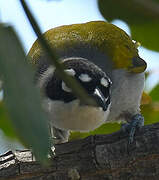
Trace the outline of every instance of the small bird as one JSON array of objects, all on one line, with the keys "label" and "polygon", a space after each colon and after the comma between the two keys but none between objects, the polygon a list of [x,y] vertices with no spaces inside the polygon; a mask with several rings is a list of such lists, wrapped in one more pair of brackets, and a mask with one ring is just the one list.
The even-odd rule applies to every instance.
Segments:
[{"label": "small bird", "polygon": [[78,58],[74,57],[72,58],[66,58],[60,62],[65,66],[64,71],[70,76],[74,77],[86,91],[90,97],[91,97],[95,100],[96,104],[89,104],[82,102],[76,97],[72,91],[58,75],[55,67],[49,65],[44,72],[43,65],[39,66],[39,71],[37,75],[38,86],[43,93],[43,106],[45,110],[49,115],[50,121],[51,126],[53,130],[52,136],[54,137],[54,141],[57,143],[67,142],[68,140],[70,130],[87,132],[88,131],[93,130],[103,124],[106,120],[108,116],[110,107],[110,93],[111,81],[107,75],[97,66],[93,63],[83,58]]},{"label": "small bird", "polygon": [[44,91],[43,100],[43,105],[50,117],[51,126],[53,127],[53,135],[57,138],[59,143],[67,141],[69,136],[69,130],[73,130],[88,131],[96,128],[104,122],[123,121],[127,123],[122,126],[122,130],[128,132],[129,144],[133,141],[134,134],[137,129],[144,125],[144,119],[140,112],[140,102],[144,86],[144,72],[147,66],[145,61],[138,55],[137,43],[130,38],[124,31],[112,24],[102,21],[94,21],[86,23],[61,26],[56,28],[51,29],[44,33],[44,37],[48,42],[51,47],[55,50],[60,58],[61,62],[65,64],[67,68],[65,71],[70,75],[75,77],[86,90],[89,94],[96,98],[99,107],[90,106],[82,104],[80,102],[74,95],[69,87],[57,76],[56,69],[49,64],[47,55],[42,49],[37,38],[28,54],[32,62],[37,68],[37,84]]}]

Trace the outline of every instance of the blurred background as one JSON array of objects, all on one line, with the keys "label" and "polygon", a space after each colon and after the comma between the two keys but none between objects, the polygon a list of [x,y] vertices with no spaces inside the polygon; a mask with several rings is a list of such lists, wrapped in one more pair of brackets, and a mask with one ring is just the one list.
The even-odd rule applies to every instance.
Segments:
[{"label": "blurred background", "polygon": [[[31,9],[35,17],[41,28],[42,32],[44,32],[51,28],[66,24],[81,23],[98,20],[102,20],[106,21],[107,19],[102,16],[99,9],[97,0],[38,0],[26,0],[27,3]],[[0,0],[0,23],[8,23],[14,27],[23,45],[26,53],[28,52],[36,38],[36,37],[28,21],[18,0]],[[149,92],[156,86],[159,81],[159,53],[145,48],[141,46],[139,49],[139,53],[142,58],[147,62],[148,66],[147,71],[150,73],[146,81],[145,91]],[[4,135],[2,131],[0,131],[0,153],[4,152],[11,146],[10,142]],[[117,19],[113,19],[112,23],[118,26],[127,32],[131,37],[131,31],[127,23]],[[1,90],[0,95],[1,99],[3,94]],[[19,146],[15,143],[15,147]]]}]

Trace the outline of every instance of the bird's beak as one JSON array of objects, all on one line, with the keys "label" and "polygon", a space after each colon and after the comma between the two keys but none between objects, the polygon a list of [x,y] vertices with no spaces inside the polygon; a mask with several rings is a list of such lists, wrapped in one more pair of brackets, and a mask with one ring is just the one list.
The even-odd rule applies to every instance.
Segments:
[{"label": "bird's beak", "polygon": [[92,95],[93,99],[95,100],[97,105],[96,106],[102,107],[104,111],[106,111],[108,107],[108,106],[110,103],[110,98],[108,97],[109,98],[105,98],[102,92],[101,92],[99,88],[96,88]]},{"label": "bird's beak", "polygon": [[129,70],[130,72],[137,73],[141,73],[145,71],[147,67],[147,63],[141,58],[138,56],[136,58],[135,56],[132,60],[132,65]]}]

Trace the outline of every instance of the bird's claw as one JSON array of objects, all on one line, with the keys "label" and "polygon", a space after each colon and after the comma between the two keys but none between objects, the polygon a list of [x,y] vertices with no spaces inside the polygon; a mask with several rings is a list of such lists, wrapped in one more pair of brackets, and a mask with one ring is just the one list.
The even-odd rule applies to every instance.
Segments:
[{"label": "bird's claw", "polygon": [[144,127],[144,118],[141,114],[138,114],[134,115],[129,123],[123,124],[122,125],[122,131],[127,132],[128,134],[128,144],[130,144],[134,141],[134,137],[136,130],[140,130],[143,125]]}]

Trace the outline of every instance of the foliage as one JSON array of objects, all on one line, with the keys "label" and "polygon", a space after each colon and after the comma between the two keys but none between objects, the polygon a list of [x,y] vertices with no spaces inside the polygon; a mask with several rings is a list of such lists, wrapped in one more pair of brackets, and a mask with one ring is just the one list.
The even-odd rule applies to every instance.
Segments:
[{"label": "foliage", "polygon": [[[0,116],[0,120],[1,122],[0,126],[8,136],[9,135],[13,137],[17,136],[21,139],[23,144],[24,144],[28,147],[32,147],[32,148],[39,160],[44,160],[48,153],[50,147],[49,138],[49,134],[46,114],[43,111],[41,105],[40,92],[33,83],[33,79],[34,75],[33,71],[31,67],[26,60],[25,54],[19,41],[12,27],[8,26],[0,25],[0,42],[4,45],[0,47],[0,70],[1,76],[3,80],[4,94],[5,92],[4,101],[5,104],[1,105],[1,110],[2,116]],[[13,126],[13,130],[10,126],[10,120]],[[8,128],[6,132],[7,126]]]},{"label": "foliage", "polygon": [[0,102],[0,129],[4,131],[7,136],[13,138],[17,138],[16,136],[15,129],[14,131],[13,126],[9,118],[9,116],[6,108],[3,102]]},{"label": "foliage", "polygon": [[119,1],[113,0],[98,0],[98,4],[100,11],[105,18],[109,21],[111,21],[115,19],[119,19],[125,21],[129,26],[131,31],[132,39],[133,39],[139,42],[145,47],[152,50],[159,51],[159,45],[158,47],[159,38],[158,34],[159,30],[159,1],[149,0],[128,0],[130,1],[124,0],[117,0]]},{"label": "foliage", "polygon": [[146,121],[145,120],[145,124],[149,124],[158,122],[159,120],[159,85],[157,85],[149,94],[151,98],[152,99],[150,103],[144,106],[141,106],[141,109]]}]

